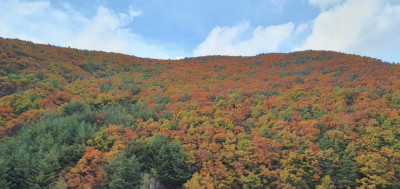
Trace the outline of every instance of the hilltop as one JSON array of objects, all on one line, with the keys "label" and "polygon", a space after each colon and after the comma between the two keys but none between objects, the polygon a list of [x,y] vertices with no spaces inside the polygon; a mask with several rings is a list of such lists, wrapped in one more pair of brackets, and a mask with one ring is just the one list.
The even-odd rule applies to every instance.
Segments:
[{"label": "hilltop", "polygon": [[0,185],[12,188],[47,187],[77,187],[122,188],[154,185],[169,188],[266,188],[349,187],[368,186],[396,188],[400,186],[400,65],[386,63],[377,59],[329,51],[303,51],[299,52],[263,54],[251,57],[212,56],[188,58],[177,60],[159,60],[118,54],[57,47],[18,40],[0,38]]}]

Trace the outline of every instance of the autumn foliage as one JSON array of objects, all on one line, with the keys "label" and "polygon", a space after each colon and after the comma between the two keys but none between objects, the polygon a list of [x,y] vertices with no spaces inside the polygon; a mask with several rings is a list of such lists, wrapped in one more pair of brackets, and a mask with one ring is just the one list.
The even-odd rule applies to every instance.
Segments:
[{"label": "autumn foliage", "polygon": [[0,38],[0,186],[7,188],[168,188],[384,188],[400,188],[400,67],[396,64],[386,63],[376,59],[328,51],[307,51],[284,54],[263,54],[252,57],[209,56],[174,60],[157,60],[111,53],[98,52],[34,44],[30,42]]}]

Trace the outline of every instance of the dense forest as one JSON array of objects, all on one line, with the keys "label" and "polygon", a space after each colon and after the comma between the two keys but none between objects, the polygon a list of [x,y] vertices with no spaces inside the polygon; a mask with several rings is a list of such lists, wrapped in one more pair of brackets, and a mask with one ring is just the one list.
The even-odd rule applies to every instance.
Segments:
[{"label": "dense forest", "polygon": [[400,66],[371,58],[328,51],[307,51],[284,54],[263,54],[252,57],[209,56],[174,60],[157,60],[112,53],[99,52],[35,44],[30,42],[0,38],[0,188],[185,188],[189,189],[212,188],[386,188],[400,188]]}]

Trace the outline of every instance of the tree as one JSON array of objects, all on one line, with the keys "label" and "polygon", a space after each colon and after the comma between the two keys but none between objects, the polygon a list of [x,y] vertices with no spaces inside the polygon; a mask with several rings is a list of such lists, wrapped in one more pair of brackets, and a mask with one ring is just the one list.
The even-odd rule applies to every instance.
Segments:
[{"label": "tree", "polygon": [[[186,164],[185,159],[182,148],[179,144],[169,143],[166,137],[162,135],[156,135],[153,139],[147,142],[142,141],[134,138],[132,140],[128,145],[126,149],[122,152],[129,161],[134,161],[141,165],[140,166],[135,164],[134,162],[129,162],[140,168],[140,172],[150,173],[152,169],[155,171],[156,176],[153,176],[168,188],[172,188],[181,187],[192,175],[192,169]],[[110,168],[106,170],[112,171]],[[133,170],[129,169],[129,171],[135,171]],[[117,162],[115,165],[119,165]],[[133,160],[131,158],[134,156]],[[116,161],[120,159],[117,158]],[[109,171],[108,173],[112,175]]]},{"label": "tree", "polygon": [[329,175],[325,176],[322,180],[322,181],[321,185],[317,185],[316,188],[317,189],[334,189],[335,187],[335,186]]},{"label": "tree", "polygon": [[282,171],[280,173],[280,183],[281,187],[286,188],[306,188],[310,187],[311,181],[312,175],[313,177],[314,164],[316,160],[315,154],[309,149],[304,152],[304,154],[300,154],[295,152],[291,152],[286,159],[281,160],[282,167]]},{"label": "tree", "polygon": [[102,169],[106,163],[105,155],[100,151],[96,149],[92,148],[88,148],[85,153],[84,156],[80,159],[75,167],[70,169],[67,173],[64,174],[64,177],[69,187],[98,187],[105,186],[106,184]]},{"label": "tree", "polygon": [[183,149],[179,145],[175,144],[170,144],[165,136],[157,135],[150,143],[147,150],[146,149],[145,165],[149,165],[156,170],[159,180],[169,188],[174,187],[179,187],[191,177],[192,171],[185,162],[185,158],[183,154]]},{"label": "tree", "polygon": [[190,189],[205,189],[205,187],[201,185],[200,180],[201,182],[201,177],[198,173],[197,171],[192,177],[191,179],[187,181],[184,185],[185,188]]},{"label": "tree", "polygon": [[8,174],[7,174],[10,169],[9,169],[8,165],[5,161],[4,159],[0,158],[0,186],[4,187],[5,188],[11,188],[12,184],[11,183],[8,179]]},{"label": "tree", "polygon": [[106,179],[108,182],[110,188],[122,188],[120,189],[127,188],[127,189],[134,188],[138,188],[142,182],[142,178],[141,174],[142,164],[138,160],[135,155],[129,157],[125,152],[121,152],[108,163],[104,168],[106,175]]},{"label": "tree", "polygon": [[59,162],[58,162],[60,158],[58,152],[54,149],[49,153],[43,156],[45,157],[37,160],[36,166],[32,167],[32,172],[27,179],[28,180],[28,184],[30,188],[43,188],[49,186],[54,182],[56,181],[58,177],[58,173],[61,167],[60,166]]},{"label": "tree", "polygon": [[241,176],[241,180],[243,183],[243,188],[247,189],[252,188],[262,188],[262,183],[260,177],[259,177],[252,172],[250,173],[246,176]]},{"label": "tree", "polygon": [[62,115],[71,115],[75,113],[80,114],[78,113],[82,113],[88,110],[89,108],[89,106],[82,102],[78,101],[75,101],[71,102],[62,107]]},{"label": "tree", "polygon": [[356,165],[354,160],[353,160],[356,155],[355,147],[353,143],[350,143],[347,147],[346,149],[341,156],[340,159],[341,164],[338,170],[337,169],[336,179],[335,179],[338,185],[342,187],[352,187],[357,186],[355,182],[358,174],[358,168]]},{"label": "tree", "polygon": [[387,188],[391,187],[397,180],[395,176],[395,170],[398,166],[399,160],[399,156],[393,154],[393,151],[385,147],[381,149],[380,153],[372,152],[367,152],[360,155],[354,158],[357,165],[360,169],[360,172],[363,176],[355,181],[360,184],[365,188],[368,187]]},{"label": "tree", "polygon": [[185,183],[184,186],[185,188],[190,189],[214,189],[214,185],[213,180],[210,176],[209,174],[205,175],[202,175],[197,172],[194,174],[193,174],[192,178]]}]

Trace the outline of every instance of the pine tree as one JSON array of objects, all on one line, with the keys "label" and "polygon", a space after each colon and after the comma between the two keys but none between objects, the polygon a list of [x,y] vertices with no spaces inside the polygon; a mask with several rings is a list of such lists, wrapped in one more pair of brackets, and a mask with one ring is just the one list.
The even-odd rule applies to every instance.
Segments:
[{"label": "pine tree", "polygon": [[157,135],[150,144],[149,148],[147,161],[153,159],[151,167],[155,169],[158,175],[159,180],[168,188],[172,188],[179,187],[187,180],[191,177],[192,171],[185,162],[183,153],[183,149],[179,145],[175,144],[169,144],[165,136]]},{"label": "pine tree", "polygon": [[28,188],[27,180],[26,179],[31,173],[32,162],[31,161],[31,154],[26,152],[26,148],[23,147],[19,149],[11,156],[12,161],[10,161],[9,168],[10,166],[9,177],[10,181],[15,184],[16,189],[17,188]]},{"label": "pine tree", "polygon": [[57,150],[52,150],[51,152],[47,154],[42,159],[42,156],[37,156],[41,159],[35,161],[37,161],[31,171],[32,173],[27,179],[28,185],[32,188],[45,188],[49,186],[54,182],[57,180],[60,169],[61,168],[58,161],[59,157],[56,151]]},{"label": "pine tree", "polygon": [[7,173],[9,170],[8,164],[5,160],[0,158],[0,186],[3,188],[8,189],[6,188],[11,188],[11,183],[8,179],[8,175]]},{"label": "pine tree", "polygon": [[122,152],[114,158],[105,166],[104,170],[106,174],[106,179],[109,183],[109,187],[113,189],[114,188],[121,188],[121,189],[125,188],[129,189],[138,188],[141,183],[141,172],[142,164],[138,160],[135,155],[131,156],[132,157],[127,157],[126,153]]},{"label": "pine tree", "polygon": [[347,186],[352,188],[356,185],[355,181],[357,177],[358,171],[358,169],[353,159],[356,156],[355,147],[353,144],[349,144],[340,159],[341,163],[341,165],[337,172],[336,176],[337,180],[337,184],[341,186]]}]

